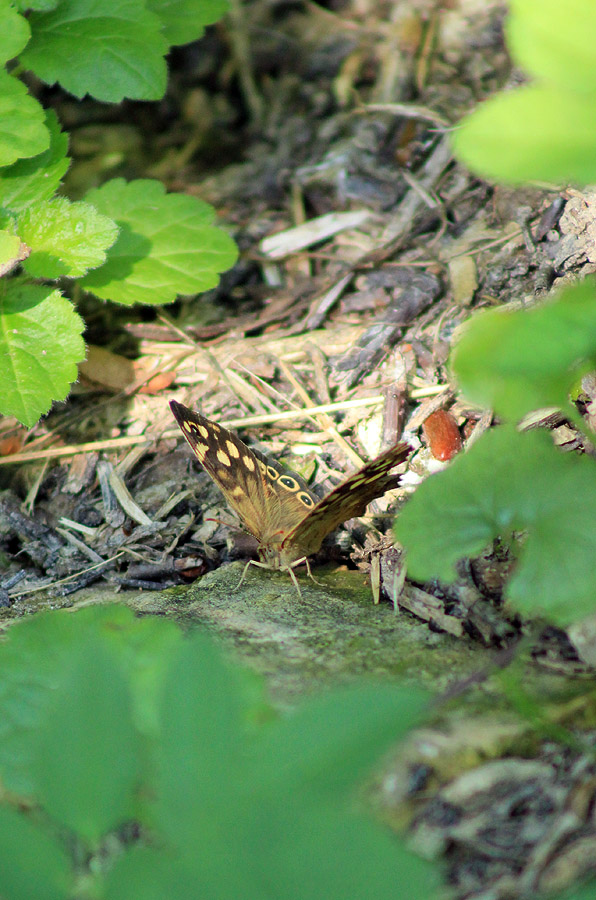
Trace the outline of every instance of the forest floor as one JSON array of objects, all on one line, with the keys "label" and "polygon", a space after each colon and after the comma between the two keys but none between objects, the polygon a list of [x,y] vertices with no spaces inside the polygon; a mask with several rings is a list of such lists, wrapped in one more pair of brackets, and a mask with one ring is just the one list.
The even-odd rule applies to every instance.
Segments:
[{"label": "forest floor", "polygon": [[[190,193],[210,203],[241,248],[239,260],[212,291],[157,310],[123,308],[81,298],[89,352],[71,396],[22,439],[17,464],[7,456],[0,467],[2,546],[5,562],[3,623],[40,608],[123,601],[145,614],[173,615],[185,624],[201,621],[222,635],[237,656],[265,675],[273,702],[283,707],[323,685],[363,675],[404,678],[444,693],[436,727],[416,736],[379,778],[373,792],[381,816],[401,828],[406,820],[419,851],[445,860],[448,881],[458,898],[502,898],[564,887],[594,866],[596,834],[590,798],[596,765],[579,750],[537,731],[503,700],[496,673],[508,663],[525,627],[501,603],[510,561],[489,549],[453,586],[404,584],[403,563],[388,534],[395,512],[425,476],[443,467],[476,430],[490,427],[490,412],[469,405],[450,378],[447,362],[455,334],[478,307],[529,304],[587,266],[571,192],[487,185],[452,158],[449,134],[474,104],[516,80],[503,43],[504,8],[500,3],[360,0],[338,0],[323,6],[303,0],[254,0],[211,29],[201,42],[173,52],[169,93],[160,103],[110,107],[53,93],[50,98],[72,139],[66,193],[75,198],[109,177],[160,178],[171,191]],[[223,495],[192,458],[167,405],[172,398],[237,431],[241,438],[327,492],[363,463],[401,439],[414,449],[398,488],[375,501],[366,519],[353,520],[325,543],[312,568],[322,587],[299,575],[301,599],[287,575],[252,568],[240,590],[236,585],[255,545],[233,527]],[[562,710],[576,702],[588,671],[564,633],[546,628],[534,633],[532,650],[518,666],[530,690]],[[0,425],[0,443],[14,438],[15,423]]]}]

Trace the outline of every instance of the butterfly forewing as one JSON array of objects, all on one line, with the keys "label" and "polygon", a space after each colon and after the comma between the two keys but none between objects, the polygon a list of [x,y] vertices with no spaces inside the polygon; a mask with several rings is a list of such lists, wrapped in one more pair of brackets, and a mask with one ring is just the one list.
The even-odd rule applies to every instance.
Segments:
[{"label": "butterfly forewing", "polygon": [[233,433],[175,401],[171,401],[170,406],[184,436],[195,454],[210,476],[220,488],[248,531],[262,543],[275,537],[278,541],[315,507],[318,499],[308,488],[301,477],[286,470],[260,453],[250,449]]},{"label": "butterfly forewing", "polygon": [[317,504],[311,512],[289,532],[284,541],[284,549],[295,544],[305,556],[317,551],[326,535],[335,529],[338,525],[355,516],[362,515],[370,502],[398,484],[399,476],[391,475],[390,470],[399,463],[405,460],[412,450],[409,445],[402,443],[394,446],[353,474]]},{"label": "butterfly forewing", "polygon": [[218,486],[249,532],[259,539],[261,532],[261,524],[267,516],[267,495],[265,483],[257,458],[247,446],[231,432],[180,404],[171,400],[170,406],[184,436],[200,462]]}]

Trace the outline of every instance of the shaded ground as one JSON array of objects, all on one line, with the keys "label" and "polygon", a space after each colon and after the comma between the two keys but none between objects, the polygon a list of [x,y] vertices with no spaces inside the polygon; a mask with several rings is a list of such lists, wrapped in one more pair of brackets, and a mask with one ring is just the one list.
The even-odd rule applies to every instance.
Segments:
[{"label": "shaded ground", "polygon": [[[416,739],[378,786],[379,805],[392,822],[410,818],[421,848],[445,857],[460,897],[507,897],[568,881],[591,866],[596,840],[591,817],[593,766],[578,749],[540,740],[507,707],[495,682],[485,683],[497,648],[510,647],[520,636],[520,625],[501,610],[501,589],[510,561],[486,555],[452,588],[403,584],[400,557],[382,536],[409,491],[438,464],[419,429],[430,413],[443,409],[464,439],[491,420],[458,397],[445,367],[453,333],[475,307],[529,300],[590,263],[578,221],[577,195],[490,187],[456,165],[449,152],[448,131],[473,104],[513,79],[503,47],[500,4],[356,1],[328,4],[260,0],[246,5],[239,22],[217,25],[200,45],[180,49],[173,55],[171,88],[163,102],[110,108],[53,97],[77,158],[67,185],[73,197],[109,176],[162,177],[169,189],[193,193],[213,204],[238,241],[242,258],[217,289],[160,311],[123,310],[83,299],[91,350],[72,398],[36,427],[21,449],[29,462],[0,466],[0,536],[6,621],[45,605],[95,602],[80,590],[97,581],[140,611],[210,624],[241,658],[267,677],[273,700],[282,706],[330,681],[359,675],[404,676],[439,690],[468,677],[472,710],[444,713],[435,732]],[[303,600],[281,576],[253,571],[239,593],[232,589],[242,567],[217,568],[254,550],[234,529],[219,490],[193,464],[166,403],[172,397],[241,432],[241,436],[315,481],[324,494],[364,459],[404,437],[416,451],[400,489],[379,500],[366,522],[353,522],[323,548],[319,561],[344,567],[325,577],[328,594],[302,580]],[[567,677],[585,672],[564,636],[548,630],[535,640],[535,656]],[[581,687],[543,669],[529,677],[536,696],[548,697],[558,722]],[[330,214],[356,214],[321,236],[313,227]],[[25,440],[12,421],[2,422],[0,439]],[[285,232],[281,257],[261,240]],[[85,446],[98,441],[91,451],[72,456],[63,445]],[[290,229],[304,222],[312,229],[301,242]],[[163,588],[187,584],[204,575],[190,590],[156,593]],[[373,607],[367,577],[382,604]]]}]

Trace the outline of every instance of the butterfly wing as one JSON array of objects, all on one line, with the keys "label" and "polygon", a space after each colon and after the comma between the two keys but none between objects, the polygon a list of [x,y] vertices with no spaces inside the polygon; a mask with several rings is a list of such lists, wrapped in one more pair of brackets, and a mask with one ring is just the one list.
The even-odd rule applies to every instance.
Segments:
[{"label": "butterfly wing", "polygon": [[370,502],[398,484],[400,476],[390,474],[390,470],[399,463],[405,460],[413,449],[405,443],[399,443],[377,457],[336,487],[307,514],[288,534],[283,543],[283,550],[296,547],[300,551],[295,558],[312,554],[319,549],[324,538],[340,524],[352,517],[362,515]]},{"label": "butterfly wing", "polygon": [[273,535],[280,539],[316,505],[318,498],[308,490],[304,481],[294,473],[287,472],[262,454],[251,450],[233,433],[175,401],[171,401],[170,406],[184,436],[202,465],[221,490],[229,504],[237,514],[245,527],[260,543],[269,541]]}]

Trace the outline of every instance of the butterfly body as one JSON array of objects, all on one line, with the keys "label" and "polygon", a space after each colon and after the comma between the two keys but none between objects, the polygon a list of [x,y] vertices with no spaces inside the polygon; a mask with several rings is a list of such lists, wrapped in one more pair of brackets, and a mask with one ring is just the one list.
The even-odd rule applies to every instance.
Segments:
[{"label": "butterfly body", "polygon": [[362,514],[371,500],[397,485],[400,477],[390,474],[390,470],[409,455],[411,448],[406,444],[398,444],[369,463],[334,489],[322,500],[315,495],[300,476],[283,468],[262,454],[247,447],[235,434],[175,401],[171,401],[170,406],[184,436],[199,460],[238,515],[245,529],[257,539],[260,564],[268,568],[289,570],[319,550],[325,536],[346,520]]}]

